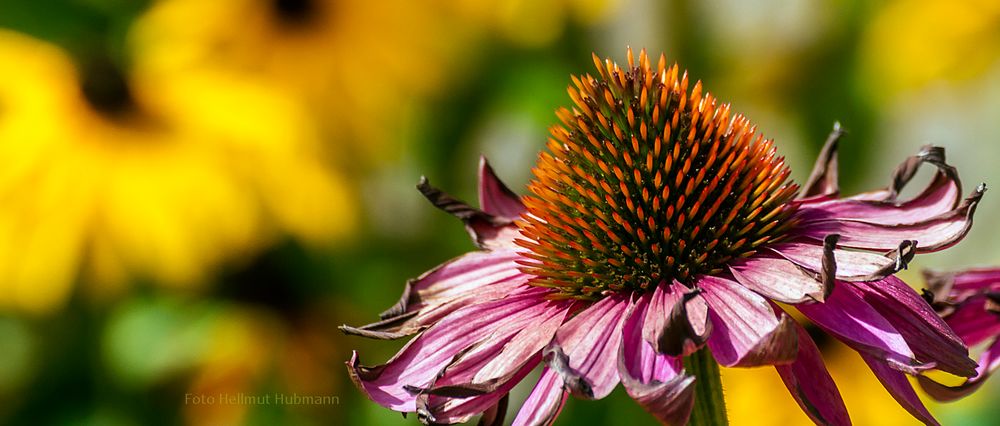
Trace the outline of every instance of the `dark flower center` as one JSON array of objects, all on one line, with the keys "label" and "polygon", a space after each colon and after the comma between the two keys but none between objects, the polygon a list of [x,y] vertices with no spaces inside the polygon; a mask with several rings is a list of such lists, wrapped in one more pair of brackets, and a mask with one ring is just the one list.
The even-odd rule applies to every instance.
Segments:
[{"label": "dark flower center", "polygon": [[272,0],[273,9],[277,17],[282,21],[289,24],[302,24],[309,20],[315,11],[317,5],[313,3],[317,0]]},{"label": "dark flower center", "polygon": [[557,111],[563,125],[552,127],[547,153],[541,153],[525,202],[528,212],[519,223],[523,237],[517,244],[530,250],[521,269],[537,277],[532,284],[554,288],[553,297],[596,299],[610,291],[632,291],[650,289],[662,281],[675,279],[689,285],[697,274],[717,274],[732,259],[749,256],[761,246],[779,240],[791,225],[792,203],[798,186],[788,181],[789,170],[769,139],[764,140],[748,120],[739,114],[730,119],[728,104],[719,106],[711,94],[702,94],[700,81],[688,92],[687,73],[679,78],[677,65],[667,68],[662,55],[657,68],[652,68],[644,51],[637,66],[629,50],[629,67],[624,70],[607,59],[603,64],[595,57],[599,75],[575,77],[569,91],[575,107]]},{"label": "dark flower center", "polygon": [[88,103],[96,110],[111,116],[121,115],[135,108],[135,101],[123,71],[108,58],[101,57],[90,61],[83,67],[82,72],[81,90]]}]

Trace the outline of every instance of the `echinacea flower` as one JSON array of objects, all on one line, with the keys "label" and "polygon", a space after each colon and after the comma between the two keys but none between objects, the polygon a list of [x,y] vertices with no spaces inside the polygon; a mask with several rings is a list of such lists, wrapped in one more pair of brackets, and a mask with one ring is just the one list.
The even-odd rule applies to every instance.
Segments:
[{"label": "echinacea flower", "polygon": [[[513,424],[550,424],[569,395],[600,400],[621,383],[629,395],[664,424],[685,424],[696,400],[711,393],[710,366],[773,366],[804,411],[819,424],[847,424],[851,420],[810,336],[784,311],[792,307],[858,352],[897,401],[921,421],[934,424],[906,377],[934,367],[963,377],[976,374],[966,347],[915,291],[894,276],[916,253],[940,250],[958,242],[969,230],[983,187],[963,201],[956,170],[944,162],[944,149],[927,147],[900,165],[887,189],[838,199],[836,146],[841,133],[836,127],[803,189],[788,181],[789,170],[773,146],[741,114],[731,118],[729,104],[720,104],[662,57],[654,66],[643,51],[636,62],[630,49],[627,69],[594,56],[598,74],[574,77],[569,92],[575,106],[556,112],[563,124],[552,128],[547,152],[540,154],[528,196],[518,197],[497,178],[484,160],[480,169],[478,210],[423,182],[417,187],[434,205],[462,219],[479,249],[449,261],[408,283],[399,302],[371,325],[342,328],[349,333],[386,340],[416,334],[387,364],[366,368],[355,353],[347,366],[359,389],[379,405],[401,412],[415,412],[427,423],[457,423],[483,412],[485,424],[501,419],[509,390],[539,364],[544,365],[539,380],[517,414]],[[933,181],[915,198],[900,200],[898,194],[924,162],[938,168]]]},{"label": "echinacea flower", "polygon": [[979,358],[979,364],[975,376],[968,378],[960,384],[953,386],[944,385],[926,377],[919,377],[920,384],[929,395],[940,401],[952,401],[968,395],[978,389],[994,371],[1000,368],[1000,268],[984,268],[952,272],[924,271],[929,290],[923,293],[930,303],[936,308],[945,321],[969,347],[986,346]]}]

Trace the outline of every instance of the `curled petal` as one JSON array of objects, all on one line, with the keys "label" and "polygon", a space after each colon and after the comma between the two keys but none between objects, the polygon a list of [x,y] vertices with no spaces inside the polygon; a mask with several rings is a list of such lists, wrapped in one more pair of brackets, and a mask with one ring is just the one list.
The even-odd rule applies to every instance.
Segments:
[{"label": "curled petal", "polygon": [[469,252],[444,264],[416,278],[407,282],[400,300],[393,306],[380,315],[381,321],[359,327],[344,326],[340,327],[345,333],[380,339],[395,339],[416,333],[456,310],[471,303],[497,299],[507,296],[511,291],[527,282],[529,277],[519,271],[515,262],[519,257],[515,251]]},{"label": "curled petal", "polygon": [[757,293],[770,299],[785,303],[794,304],[810,301],[820,301],[824,300],[829,289],[824,286],[818,273],[819,269],[809,271],[788,260],[761,256],[754,256],[734,262],[730,267],[730,270],[739,283]]},{"label": "curled petal", "polygon": [[650,317],[661,316],[659,311],[652,310],[649,301],[652,296],[646,295],[636,302],[622,329],[623,336],[620,348],[618,369],[621,380],[628,394],[664,424],[673,425],[681,425],[686,424],[694,403],[694,377],[680,373],[682,360],[657,353],[651,344],[643,338],[643,326]]},{"label": "curled petal", "polygon": [[874,356],[862,353],[862,357],[872,371],[884,387],[901,406],[917,419],[927,425],[940,425],[927,410],[920,400],[906,376],[896,368]]},{"label": "curled petal", "polygon": [[348,364],[350,374],[356,385],[373,401],[396,411],[412,412],[416,410],[416,390],[427,389],[447,366],[459,359],[464,353],[487,340],[506,340],[522,329],[531,326],[565,308],[564,303],[545,300],[543,289],[529,289],[502,299],[467,306],[457,310],[432,326],[410,341],[390,360],[385,364],[373,367],[366,367],[359,364],[356,354]]},{"label": "curled petal", "polygon": [[564,386],[562,375],[549,368],[544,368],[537,383],[528,397],[521,407],[511,426],[547,426],[552,424],[565,404],[568,394]]},{"label": "curled petal", "polygon": [[783,382],[793,397],[802,409],[816,424],[832,426],[851,424],[848,412],[837,388],[824,363],[819,350],[804,328],[795,323],[796,330],[798,337],[798,352],[795,360],[792,364],[776,365],[775,367]]},{"label": "curled petal", "polygon": [[600,399],[609,394],[618,383],[617,365],[618,351],[622,336],[621,329],[630,303],[628,299],[618,295],[612,295],[604,298],[579,313],[560,328],[546,353],[546,360],[550,368],[561,374],[566,385],[573,394],[588,399]]},{"label": "curled petal", "polygon": [[[944,148],[925,145],[917,155],[910,157],[897,168],[890,186],[883,190],[854,197],[826,201],[810,204],[810,207],[824,210],[836,218],[857,220],[886,225],[897,225],[918,223],[950,211],[956,207],[961,200],[962,188],[956,169],[944,162]],[[899,203],[897,199],[900,192],[913,177],[922,163],[929,163],[937,167],[937,172],[933,179],[921,193],[912,199]]]},{"label": "curled petal", "polygon": [[746,367],[763,365],[789,363],[793,361],[797,353],[797,338],[794,321],[786,315],[777,316],[767,300],[735,282],[720,277],[707,276],[699,278],[698,287],[704,290],[703,296],[710,307],[709,311],[713,326],[713,332],[708,341],[708,345],[714,357],[721,365]]},{"label": "curled petal", "polygon": [[978,269],[970,269],[959,272],[924,271],[924,275],[927,285],[934,296],[933,302],[960,302],[972,296],[992,291],[1000,291],[1000,268],[980,268]]},{"label": "curled petal", "polygon": [[828,299],[822,303],[805,303],[796,305],[797,309],[818,326],[859,351],[873,355],[877,358],[894,360],[896,366],[906,369],[915,374],[917,363],[911,350],[903,337],[886,318],[853,292],[848,283],[838,283]]},{"label": "curled petal", "polygon": [[826,216],[827,219],[802,224],[797,231],[800,235],[817,240],[823,240],[828,234],[841,234],[839,244],[848,247],[875,250],[893,250],[906,240],[914,240],[918,242],[917,253],[932,252],[947,248],[955,244],[963,238],[971,227],[975,210],[985,191],[985,185],[980,185],[975,192],[954,210],[915,224],[888,225],[853,219],[840,219],[825,212],[812,209],[802,208],[799,213],[808,216]]},{"label": "curled petal", "polygon": [[[680,284],[675,284],[674,289],[680,300],[673,304],[669,311],[657,310],[659,312],[669,312],[666,320],[662,322],[662,327],[657,331],[654,346],[659,353],[677,357],[687,356],[697,351],[706,343],[712,330],[712,323],[708,312],[709,308],[707,303],[698,290],[681,293]],[[661,305],[665,306],[670,300],[666,300]],[[649,322],[657,322],[656,318]]]},{"label": "curled petal", "polygon": [[506,406],[507,397],[510,391],[526,376],[536,367],[542,357],[536,355],[531,361],[524,364],[504,381],[489,385],[489,389],[467,387],[469,388],[451,387],[450,392],[458,390],[473,391],[468,393],[457,392],[451,394],[433,389],[417,396],[417,414],[425,423],[446,424],[465,423],[478,414],[482,414],[484,419],[491,418],[497,424],[501,424],[505,413],[496,411],[500,405]]},{"label": "curled petal", "polygon": [[[672,313],[676,305],[682,298],[687,289],[681,284],[676,282],[672,284],[660,283],[648,297],[648,311],[658,314],[645,316],[642,331],[644,340],[652,345],[660,353],[668,353],[667,346],[671,346],[670,342],[664,342],[664,348],[660,347],[661,338],[667,331],[673,317]],[[682,318],[686,318],[685,312]],[[678,353],[682,349],[677,349]]]},{"label": "curled petal", "polygon": [[517,218],[525,211],[525,207],[520,198],[501,181],[496,175],[493,169],[489,164],[485,156],[480,157],[479,172],[479,184],[478,191],[480,208],[485,212],[492,215],[505,218],[509,220],[513,220]]},{"label": "curled petal", "polygon": [[925,376],[917,376],[918,381],[923,389],[933,398],[939,401],[951,401],[959,399],[970,394],[975,391],[988,379],[990,375],[1000,367],[1000,339],[993,343],[981,354],[975,376],[968,379],[961,384],[956,386],[947,386],[936,382]]},{"label": "curled petal", "polygon": [[[896,250],[885,255],[862,251],[856,251],[833,248],[832,253],[836,267],[835,278],[844,281],[873,281],[895,273],[907,267],[909,262],[915,254],[916,242],[905,239]],[[801,267],[818,273],[823,270],[823,259],[829,255],[826,247],[807,242],[793,242],[774,245],[769,249]]]},{"label": "curled petal", "polygon": [[837,152],[839,140],[845,133],[839,122],[835,122],[832,131],[826,140],[822,149],[806,182],[798,199],[818,197],[836,197],[839,193],[838,170],[838,159]]},{"label": "curled petal", "polygon": [[435,187],[431,186],[426,177],[422,177],[417,188],[434,206],[458,218],[465,224],[466,228],[477,247],[489,250],[517,248],[513,243],[515,237],[521,234],[509,218],[494,215],[473,207]]},{"label": "curled petal", "polygon": [[919,294],[898,278],[891,276],[878,281],[867,283],[857,283],[852,286],[862,298],[866,302],[887,319],[904,338],[919,360],[936,363],[936,368],[956,375],[968,377],[975,375],[976,363],[968,357],[968,349],[961,339],[952,330],[934,311]]},{"label": "curled petal", "polygon": [[968,298],[945,317],[945,321],[960,338],[969,346],[978,345],[1000,335],[1000,314],[988,310],[991,301],[987,295],[981,294]]}]

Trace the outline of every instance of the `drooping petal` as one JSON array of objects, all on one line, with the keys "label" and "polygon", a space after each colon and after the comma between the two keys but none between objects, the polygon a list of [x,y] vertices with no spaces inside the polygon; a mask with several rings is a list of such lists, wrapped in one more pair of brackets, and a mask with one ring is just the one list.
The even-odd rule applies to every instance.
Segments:
[{"label": "drooping petal", "polygon": [[1000,340],[996,340],[980,355],[979,362],[976,372],[976,376],[968,379],[961,384],[956,386],[947,386],[936,382],[925,376],[918,376],[917,378],[922,388],[933,398],[940,401],[951,401],[959,399],[970,394],[978,389],[990,376],[994,372],[1000,368]]},{"label": "drooping petal", "polygon": [[642,331],[643,338],[653,346],[658,353],[678,357],[687,356],[701,348],[705,343],[711,330],[711,323],[708,316],[708,305],[696,291],[692,291],[675,280],[672,284],[661,283],[653,292],[650,301],[649,311],[657,314],[646,316]]},{"label": "drooping petal", "polygon": [[[904,269],[915,253],[915,243],[911,241],[904,241],[896,250],[887,255],[862,251],[846,250],[838,248],[832,251],[837,265],[836,278],[845,281],[871,281],[887,276]],[[811,271],[818,273],[823,270],[822,260],[825,253],[824,247],[820,244],[805,242],[790,242],[773,245],[768,249],[799,266]]]},{"label": "drooping petal", "polygon": [[547,352],[549,367],[561,374],[569,390],[577,396],[590,399],[600,399],[609,394],[618,383],[617,365],[618,353],[622,336],[621,328],[631,301],[622,295],[610,295],[595,303],[578,314],[561,327]]},{"label": "drooping petal", "polygon": [[956,209],[923,221],[911,224],[887,225],[855,219],[841,219],[821,210],[803,207],[796,213],[801,217],[825,217],[825,219],[802,223],[794,232],[799,235],[821,241],[828,235],[837,234],[841,236],[839,243],[843,246],[862,249],[889,251],[895,249],[903,242],[909,240],[917,241],[916,252],[921,253],[937,251],[953,246],[964,237],[971,227],[975,210],[985,191],[985,185],[980,185],[974,193],[963,201]]},{"label": "drooping petal", "polygon": [[760,256],[754,256],[736,261],[730,265],[730,270],[739,283],[753,291],[770,299],[785,303],[794,304],[810,301],[820,301],[824,299],[827,291],[820,279],[818,272],[810,274],[805,270],[792,262],[784,259]]},{"label": "drooping petal", "polygon": [[503,340],[532,325],[565,309],[565,303],[544,300],[544,289],[527,289],[503,299],[465,306],[450,314],[407,343],[388,363],[379,366],[368,367],[360,366],[356,354],[349,363],[349,371],[357,386],[376,403],[397,411],[411,412],[416,410],[414,389],[427,389],[444,369],[465,351],[488,340]]},{"label": "drooping petal", "polygon": [[804,328],[795,323],[798,337],[798,351],[795,361],[789,364],[775,366],[776,370],[790,393],[805,413],[817,424],[833,426],[851,424],[848,412],[837,388],[824,363],[819,350]]},{"label": "drooping petal", "polygon": [[681,373],[682,366],[681,359],[659,354],[648,341],[643,338],[643,328],[649,317],[661,316],[661,312],[652,310],[650,300],[653,295],[645,295],[637,301],[623,326],[623,335],[619,353],[619,375],[627,393],[643,407],[663,423],[670,425],[681,425],[686,424],[694,403],[694,378]]},{"label": "drooping petal", "polygon": [[721,365],[746,367],[763,365],[789,363],[793,361],[797,353],[797,338],[794,321],[783,313],[776,315],[769,302],[764,298],[733,281],[721,277],[703,276],[698,279],[698,287],[703,290],[703,296],[708,304],[713,327],[713,331],[708,341],[708,345],[714,357]]},{"label": "drooping petal", "polygon": [[969,346],[975,346],[1000,335],[1000,313],[992,312],[987,309],[990,301],[987,295],[980,294],[970,297],[964,301],[951,313],[944,320],[960,338]]},{"label": "drooping petal", "polygon": [[[481,389],[466,388],[470,393],[462,393],[460,387],[451,387],[448,391],[456,393],[440,395],[434,389],[417,397],[417,413],[426,423],[437,424],[453,424],[467,422],[473,417],[482,413],[485,417],[488,411],[495,408],[504,401],[511,390],[538,365],[541,359],[540,354],[536,354],[531,359],[522,364],[520,368],[510,373],[506,380],[488,386]],[[477,391],[487,391],[480,394]],[[502,414],[499,414],[501,419],[502,425]]]},{"label": "drooping petal", "polygon": [[510,218],[494,215],[473,207],[435,187],[431,186],[426,178],[422,176],[417,188],[434,206],[460,219],[465,225],[473,241],[479,248],[490,250],[517,248],[512,241],[521,234]]},{"label": "drooping petal", "polygon": [[906,375],[874,356],[862,353],[862,357],[872,371],[885,388],[900,405],[916,418],[927,425],[940,425],[927,410],[917,395],[908,379]]},{"label": "drooping petal", "polygon": [[882,359],[892,359],[900,369],[916,364],[913,353],[902,336],[887,319],[847,287],[849,283],[839,282],[824,303],[804,303],[795,306],[799,311],[820,327],[855,349]]},{"label": "drooping petal", "polygon": [[525,207],[520,198],[501,181],[496,175],[493,169],[489,164],[485,156],[480,157],[479,172],[479,183],[478,192],[480,208],[485,212],[492,215],[512,220],[517,218],[525,211]]},{"label": "drooping petal", "polygon": [[854,283],[853,287],[865,301],[887,319],[904,338],[918,359],[924,362],[934,362],[937,369],[961,376],[969,377],[975,374],[976,363],[968,357],[968,349],[964,343],[936,313],[919,294],[895,276],[888,276],[881,280],[868,283]]},{"label": "drooping petal", "polygon": [[839,194],[838,167],[838,157],[837,152],[839,140],[843,136],[844,132],[839,122],[835,122],[832,130],[819,154],[812,170],[797,199],[811,198],[834,197]]},{"label": "drooping petal", "polygon": [[553,423],[564,405],[568,396],[561,375],[549,368],[544,368],[538,381],[529,396],[523,403],[511,426],[547,426]]},{"label": "drooping petal", "polygon": [[514,289],[527,283],[530,277],[520,272],[515,262],[519,257],[516,252],[508,250],[480,251],[468,253],[443,264],[413,280],[407,282],[400,300],[393,306],[380,315],[381,321],[359,327],[341,326],[344,332],[373,338],[392,339],[411,335],[432,324],[457,309],[474,302],[501,298],[509,294]]},{"label": "drooping petal", "polygon": [[[894,174],[892,184],[886,189],[876,193],[870,193],[863,196],[831,200],[810,204],[809,207],[824,210],[836,218],[857,220],[886,225],[897,225],[918,223],[948,212],[955,208],[961,200],[962,188],[956,169],[944,162],[944,149],[939,147],[926,146],[915,156],[911,156],[899,166]],[[897,202],[896,198],[900,192],[912,178],[921,165],[926,162],[939,168],[933,179],[919,195],[903,202]]]}]

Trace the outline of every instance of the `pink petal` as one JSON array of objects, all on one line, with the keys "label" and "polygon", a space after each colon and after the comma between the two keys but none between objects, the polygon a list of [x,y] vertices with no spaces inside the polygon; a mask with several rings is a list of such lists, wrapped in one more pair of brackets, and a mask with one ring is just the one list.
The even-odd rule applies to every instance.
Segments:
[{"label": "pink petal", "polygon": [[767,300],[735,282],[719,277],[705,276],[698,279],[698,287],[703,290],[703,296],[710,308],[709,312],[713,326],[713,331],[707,343],[717,361],[724,366],[757,366],[767,364],[791,363],[797,354],[797,340],[794,321],[783,313],[778,317]]},{"label": "pink petal", "polygon": [[730,270],[739,283],[753,291],[770,299],[785,303],[794,304],[817,300],[823,300],[826,291],[818,275],[811,276],[800,267],[788,260],[761,256],[754,256],[736,261],[730,265]]},{"label": "pink petal", "polygon": [[545,290],[532,288],[512,295],[506,298],[467,306],[457,310],[429,328],[406,344],[388,363],[374,367],[359,366],[356,354],[349,364],[349,371],[358,387],[376,403],[397,411],[411,412],[416,410],[414,389],[427,389],[444,368],[453,362],[459,354],[489,339],[505,339],[565,309],[564,303],[558,303],[544,299]]},{"label": "pink petal", "polygon": [[915,392],[906,375],[876,357],[862,353],[862,357],[885,388],[899,404],[918,420],[928,425],[940,425],[927,410]]},{"label": "pink petal", "polygon": [[479,171],[479,204],[481,209],[487,213],[513,220],[519,217],[526,209],[520,198],[503,183],[496,175],[493,169],[489,164],[485,156],[480,158]]},{"label": "pink petal", "polygon": [[904,338],[918,359],[924,362],[934,362],[937,369],[961,376],[969,377],[975,374],[976,363],[968,357],[968,349],[963,342],[936,313],[919,294],[895,276],[890,276],[878,281],[867,283],[854,283],[853,287],[863,299],[889,321]]},{"label": "pink petal", "polygon": [[890,324],[888,320],[848,288],[849,283],[839,282],[825,303],[804,303],[795,306],[799,311],[824,330],[856,349],[882,359],[893,359],[900,367],[915,363],[914,356],[902,335]]},{"label": "pink petal", "polygon": [[845,199],[839,199],[810,204],[811,208],[821,209],[838,218],[844,219],[861,220],[866,222],[887,225],[895,225],[919,223],[948,212],[955,208],[961,200],[961,183],[957,180],[957,176],[942,172],[938,172],[926,188],[916,197],[901,203],[896,203],[892,201]]},{"label": "pink petal", "polygon": [[560,328],[553,342],[554,359],[549,360],[549,367],[563,375],[563,380],[574,394],[585,398],[600,399],[609,394],[618,383],[617,364],[618,353],[622,335],[621,328],[630,304],[629,300],[621,295],[616,294],[607,296],[579,313]]},{"label": "pink petal", "polygon": [[480,248],[489,250],[506,249],[512,249],[517,248],[513,240],[521,234],[510,218],[494,215],[470,206],[439,189],[430,185],[426,178],[422,177],[417,188],[434,206],[454,216],[463,222],[473,241]]},{"label": "pink petal", "polygon": [[925,376],[916,376],[922,388],[933,398],[940,401],[951,401],[959,399],[970,394],[978,389],[990,376],[995,371],[1000,367],[1000,340],[996,340],[980,355],[979,364],[975,376],[956,386],[947,386],[937,383]]},{"label": "pink petal", "polygon": [[522,405],[511,426],[546,426],[552,424],[565,404],[568,394],[565,390],[561,375],[548,368],[544,368],[538,382],[527,399]]},{"label": "pink petal", "polygon": [[987,310],[987,303],[989,299],[984,295],[975,295],[965,300],[951,313],[944,318],[948,324],[967,346],[975,346],[1000,335],[1000,315]]},{"label": "pink petal", "polygon": [[670,286],[662,282],[652,293],[649,303],[649,311],[657,314],[646,315],[642,330],[643,338],[648,342],[660,353],[677,357],[690,355],[702,347],[706,341],[711,328],[707,313],[708,309],[704,299],[675,280]]},{"label": "pink petal", "polygon": [[791,394],[805,413],[817,424],[824,425],[850,425],[851,423],[847,409],[837,388],[824,363],[819,350],[804,328],[795,323],[798,337],[798,353],[795,361],[791,364],[774,366]]},{"label": "pink petal", "polygon": [[651,310],[650,300],[653,296],[647,294],[637,301],[623,326],[618,369],[621,380],[628,394],[664,424],[677,425],[686,424],[694,403],[694,377],[685,375],[678,375],[682,368],[681,359],[658,354],[650,343],[643,339],[643,327],[650,317],[660,316],[659,312]]},{"label": "pink petal", "polygon": [[[899,264],[899,256],[888,256],[876,253],[861,251],[838,249],[833,250],[837,268],[836,273],[836,279],[847,281],[862,281],[878,279],[904,268],[906,263]],[[818,273],[823,270],[822,261],[825,252],[822,244],[805,242],[790,242],[773,245],[768,249],[799,266]],[[906,246],[901,249],[897,248],[897,253],[902,252],[902,260],[907,261]]]},{"label": "pink petal", "polygon": [[[802,223],[796,231],[797,234],[821,241],[829,234],[839,234],[841,246],[855,248],[886,251],[896,249],[904,240],[917,240],[917,252],[932,252],[947,248],[955,244],[963,238],[971,227],[975,210],[985,190],[985,186],[981,185],[973,195],[968,198],[956,209],[946,213],[915,224],[888,225],[853,219],[842,219],[821,210],[802,207],[796,215],[812,218],[825,215],[826,219],[812,219],[811,223]],[[891,215],[893,210],[889,209],[884,214]]]},{"label": "pink petal", "polygon": [[445,263],[408,282],[400,299],[394,306],[381,314],[382,321],[360,327],[341,327],[346,333],[377,338],[398,338],[415,333],[439,320],[456,309],[473,303],[505,297],[514,289],[525,285],[530,277],[520,272],[515,261],[521,257],[514,251],[479,251],[468,253]]},{"label": "pink petal", "polygon": [[541,355],[537,354],[521,365],[518,370],[512,372],[508,378],[488,393],[468,396],[441,396],[433,393],[419,396],[417,413],[430,423],[451,424],[468,422],[472,417],[485,412],[496,405],[525,377],[537,366],[541,359]]},{"label": "pink petal", "polygon": [[954,282],[953,286],[955,290],[980,289],[990,289],[988,290],[1000,289],[1000,269],[987,269],[974,269],[966,270],[954,276]]}]

